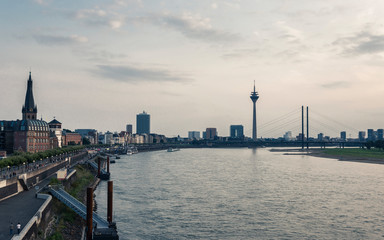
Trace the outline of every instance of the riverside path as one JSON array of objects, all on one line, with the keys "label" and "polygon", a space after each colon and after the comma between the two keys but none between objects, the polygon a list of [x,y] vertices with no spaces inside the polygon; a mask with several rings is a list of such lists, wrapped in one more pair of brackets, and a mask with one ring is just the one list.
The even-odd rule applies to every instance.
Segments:
[{"label": "riverside path", "polygon": [[9,228],[11,221],[14,225],[14,229],[13,233],[17,234],[16,226],[19,221],[21,223],[21,231],[25,226],[36,213],[43,203],[44,203],[45,199],[39,199],[35,197],[37,190],[45,186],[50,182],[50,178],[48,178],[39,183],[33,188],[29,189],[29,191],[24,191],[12,197],[6,199],[0,202],[0,239],[10,239],[13,237],[10,235]]}]

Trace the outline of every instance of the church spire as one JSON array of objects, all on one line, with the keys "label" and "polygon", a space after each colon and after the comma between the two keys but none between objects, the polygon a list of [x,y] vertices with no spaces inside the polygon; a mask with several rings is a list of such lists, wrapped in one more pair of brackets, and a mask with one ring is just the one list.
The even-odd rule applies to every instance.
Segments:
[{"label": "church spire", "polygon": [[36,120],[37,116],[37,108],[34,101],[33,94],[32,83],[31,72],[29,72],[29,78],[27,82],[27,89],[25,101],[24,105],[22,109],[23,120]]}]

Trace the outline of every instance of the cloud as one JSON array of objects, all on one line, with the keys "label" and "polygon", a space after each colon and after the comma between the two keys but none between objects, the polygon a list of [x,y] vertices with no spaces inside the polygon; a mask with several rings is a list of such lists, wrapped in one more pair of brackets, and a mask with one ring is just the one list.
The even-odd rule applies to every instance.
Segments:
[{"label": "cloud", "polygon": [[182,74],[180,74],[166,70],[162,69],[148,68],[140,68],[135,66],[123,65],[96,65],[96,74],[101,77],[111,79],[122,82],[130,83],[153,82],[187,82],[192,80],[187,76],[178,76]]},{"label": "cloud", "polygon": [[89,46],[85,47],[81,47],[75,48],[73,49],[73,53],[80,57],[84,58],[89,61],[103,63],[113,60],[119,60],[123,59],[127,57],[127,55],[123,53],[120,53],[116,54],[106,50],[99,50]]},{"label": "cloud", "polygon": [[68,36],[57,35],[47,34],[34,34],[33,37],[39,44],[50,46],[57,45],[68,45],[88,42],[88,38],[87,38],[83,36],[74,35]]},{"label": "cloud", "polygon": [[276,24],[280,30],[280,34],[279,38],[286,40],[289,43],[299,43],[301,42],[303,38],[303,34],[302,31],[299,30],[292,27],[288,25],[285,22],[281,21],[280,21],[276,23]]},{"label": "cloud", "polygon": [[350,83],[349,83],[345,81],[336,81],[332,82],[323,84],[321,84],[321,87],[328,89],[334,89],[345,88],[350,86]]},{"label": "cloud", "polygon": [[157,15],[153,15],[149,17],[142,19],[153,24],[159,24],[165,27],[172,29],[181,33],[185,36],[192,39],[196,39],[211,42],[229,42],[236,41],[240,39],[239,35],[224,31],[215,29],[212,27],[210,18],[204,18],[198,15],[194,15],[187,13],[180,16],[173,15],[169,14]]},{"label": "cloud", "polygon": [[222,55],[223,58],[238,58],[247,57],[251,57],[260,53],[260,50],[258,49],[236,49],[229,53]]},{"label": "cloud", "polygon": [[75,18],[76,19],[83,22],[88,25],[93,26],[106,26],[116,30],[122,27],[125,21],[124,17],[118,14],[110,12],[97,8],[93,9],[83,9],[78,11],[74,14],[73,14]]},{"label": "cloud", "polygon": [[340,38],[332,43],[341,48],[341,53],[346,56],[353,55],[375,54],[384,52],[384,35],[379,35],[373,34],[367,31],[363,31],[359,33],[358,32],[355,36]]}]

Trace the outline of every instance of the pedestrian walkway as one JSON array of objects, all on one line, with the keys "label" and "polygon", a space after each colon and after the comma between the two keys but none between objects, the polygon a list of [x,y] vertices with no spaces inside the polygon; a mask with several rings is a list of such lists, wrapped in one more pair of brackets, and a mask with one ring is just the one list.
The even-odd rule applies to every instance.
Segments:
[{"label": "pedestrian walkway", "polygon": [[14,225],[14,234],[17,234],[17,230],[16,226],[19,221],[21,223],[21,231],[25,226],[36,213],[41,206],[45,200],[36,198],[35,195],[37,191],[36,187],[37,185],[40,189],[49,183],[50,179],[46,179],[40,183],[35,186],[35,188],[31,188],[29,191],[25,191],[7,199],[0,201],[0,239],[3,240],[11,239],[12,236],[9,235],[9,226],[12,221]]}]

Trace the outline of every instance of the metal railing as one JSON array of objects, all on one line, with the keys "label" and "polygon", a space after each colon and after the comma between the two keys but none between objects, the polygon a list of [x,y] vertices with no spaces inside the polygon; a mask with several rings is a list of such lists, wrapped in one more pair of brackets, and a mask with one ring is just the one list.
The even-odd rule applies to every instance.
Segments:
[{"label": "metal railing", "polygon": [[[85,220],[86,220],[87,211],[85,205],[69,194],[66,191],[59,187],[50,187],[49,192],[60,201],[62,202],[74,211],[81,217]],[[94,212],[93,213],[93,222],[97,228],[108,228],[109,226],[108,222],[102,218]]]}]

